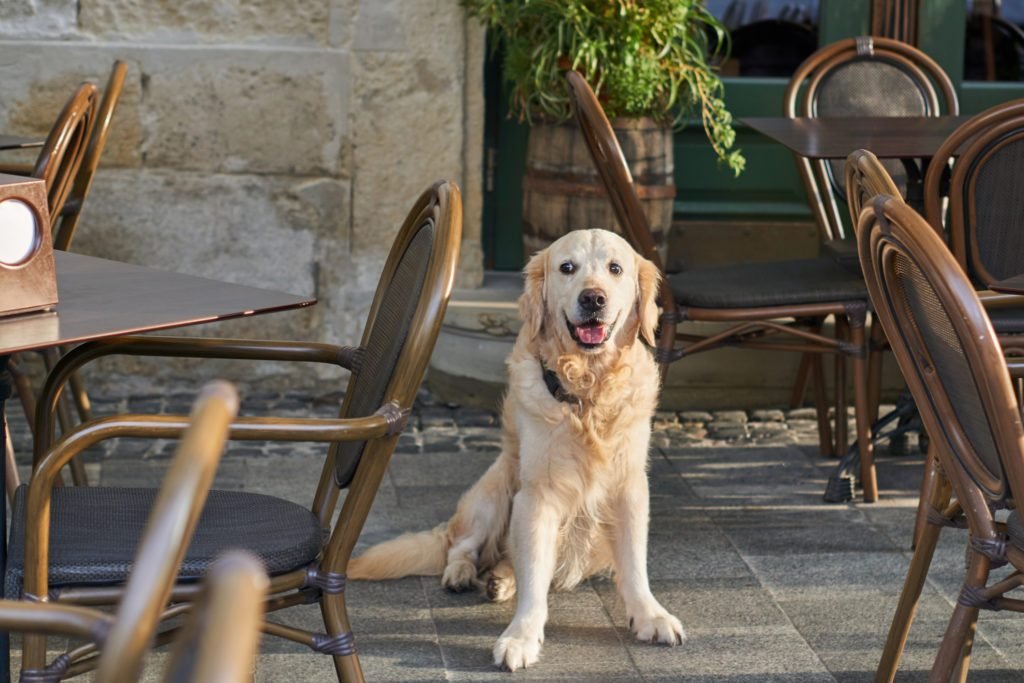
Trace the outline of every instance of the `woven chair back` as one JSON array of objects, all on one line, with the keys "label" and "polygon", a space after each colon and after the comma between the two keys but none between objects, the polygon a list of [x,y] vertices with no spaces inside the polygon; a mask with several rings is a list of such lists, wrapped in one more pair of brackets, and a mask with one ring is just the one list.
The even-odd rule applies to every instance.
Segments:
[{"label": "woven chair back", "polygon": [[983,286],[1024,272],[1024,194],[1019,191],[1017,181],[1024,171],[1024,105],[1019,101],[1001,106],[1002,116],[984,126],[971,126],[974,132],[954,163],[949,188],[949,236],[953,250],[973,281]]},{"label": "woven chair back", "polygon": [[[892,117],[935,116],[958,113],[958,101],[951,81],[938,64],[921,51],[906,43],[879,37],[862,37],[843,40],[823,48],[807,59],[794,74],[785,92],[785,115],[792,117]],[[838,206],[845,198],[845,160],[801,160],[800,170],[811,197],[813,210],[827,240],[844,238],[844,229]],[[881,162],[904,195],[908,180],[905,166],[899,160],[886,160]]]},{"label": "woven chair back", "polygon": [[[859,224],[858,249],[871,300],[941,460],[960,497],[976,491],[989,502],[1001,503],[1024,483],[1024,433],[1018,406],[1003,355],[990,322],[972,286],[939,235],[915,211],[901,201],[881,194],[864,210]],[[971,502],[964,501],[965,511]]]},{"label": "woven chair back", "polygon": [[[457,186],[442,181],[422,195],[408,217],[392,247],[373,301],[361,344],[362,357],[347,387],[341,416],[347,418],[368,417],[390,401],[403,410],[411,409],[436,339],[452,285],[461,231],[461,203]],[[341,442],[332,448],[335,485],[344,488],[351,482],[366,445],[366,441]]]},{"label": "woven chair back", "polygon": [[32,175],[45,181],[47,189],[51,228],[56,224],[72,186],[73,181],[83,159],[87,143],[95,118],[97,91],[96,86],[90,83],[83,83],[75,91],[62,109],[44,143],[33,169]]},{"label": "woven chair back", "polygon": [[127,72],[127,64],[121,60],[116,60],[96,111],[95,122],[79,167],[72,183],[53,236],[55,249],[69,250],[85,200],[88,195],[106,143],[115,111],[122,92]]},{"label": "woven chair back", "polygon": [[925,176],[923,189],[925,217],[936,231],[943,234],[962,267],[967,268],[963,238],[963,234],[952,234],[949,226],[948,201],[950,192],[951,166],[962,150],[966,151],[969,142],[980,133],[991,129],[1005,121],[1024,116],[1024,99],[1018,99],[994,106],[972,117],[950,134],[933,156]]}]

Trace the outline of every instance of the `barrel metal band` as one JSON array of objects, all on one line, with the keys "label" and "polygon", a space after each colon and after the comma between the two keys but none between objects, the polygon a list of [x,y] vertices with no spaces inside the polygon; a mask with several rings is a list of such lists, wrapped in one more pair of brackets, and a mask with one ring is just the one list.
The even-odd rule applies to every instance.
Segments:
[{"label": "barrel metal band", "polygon": [[313,634],[311,648],[317,652],[334,656],[347,656],[355,654],[356,651],[352,632],[344,632],[334,636],[330,636],[326,634]]},{"label": "barrel metal band", "polygon": [[346,586],[346,574],[342,573],[329,572],[321,571],[319,567],[315,566],[311,566],[306,569],[305,587],[314,587],[326,594],[331,595],[344,593]]}]

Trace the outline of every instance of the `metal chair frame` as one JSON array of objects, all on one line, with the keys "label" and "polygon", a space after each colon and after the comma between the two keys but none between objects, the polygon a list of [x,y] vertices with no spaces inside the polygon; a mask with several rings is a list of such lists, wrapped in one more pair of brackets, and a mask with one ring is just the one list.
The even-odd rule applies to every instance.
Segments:
[{"label": "metal chair frame", "polygon": [[[942,526],[956,526],[969,528],[968,563],[964,584],[935,661],[929,681],[965,680],[979,609],[1024,610],[1024,601],[1003,595],[1024,584],[1024,550],[1006,537],[1005,527],[995,520],[994,511],[1008,505],[1024,491],[1024,438],[1019,407],[1003,355],[985,308],[948,247],[922,217],[902,202],[881,194],[861,215],[858,242],[859,252],[875,309],[935,445],[934,484],[929,493],[927,522],[917,545],[877,672],[876,681],[893,681]],[[943,366],[935,362],[912,311],[898,295],[903,281],[896,269],[897,260],[911,264],[922,276],[952,327],[942,335],[955,337],[985,417],[986,432],[999,462],[995,470],[980,454],[980,448],[954,408],[956,398],[948,392]],[[1010,575],[991,585],[987,585],[991,568],[1007,562],[1014,568]]]},{"label": "metal chair frame", "polygon": [[[119,600],[122,587],[69,587],[51,592],[48,584],[46,539],[51,491],[62,468],[77,452],[105,437],[128,436],[143,438],[177,438],[186,426],[184,418],[172,415],[109,417],[85,423],[53,446],[54,412],[62,389],[70,374],[96,358],[112,355],[168,356],[328,363],[354,373],[337,419],[250,417],[235,419],[229,428],[229,439],[322,442],[330,445],[311,510],[330,533],[315,564],[271,577],[265,609],[269,612],[319,601],[327,633],[317,633],[264,620],[261,631],[295,641],[332,657],[340,681],[363,681],[345,604],[345,570],[402,428],[406,423],[436,340],[453,286],[461,236],[462,216],[460,193],[455,183],[439,181],[420,196],[397,236],[381,276],[360,347],[342,347],[323,343],[130,336],[83,344],[64,356],[47,379],[37,408],[35,466],[29,495],[24,590],[31,595],[54,595],[57,601],[96,604]],[[356,395],[352,382],[357,380],[375,322],[380,320],[386,291],[395,276],[407,248],[426,225],[435,231],[421,291],[406,294],[418,297],[409,330],[379,406],[369,416],[347,417]],[[337,480],[342,442],[365,442],[349,483]],[[36,667],[44,655],[44,642],[26,638],[25,661]],[[190,602],[199,594],[196,584],[179,583],[172,592],[174,602]],[[349,488],[336,522],[332,523],[342,487]],[[176,629],[162,633],[158,642],[174,636]]]}]

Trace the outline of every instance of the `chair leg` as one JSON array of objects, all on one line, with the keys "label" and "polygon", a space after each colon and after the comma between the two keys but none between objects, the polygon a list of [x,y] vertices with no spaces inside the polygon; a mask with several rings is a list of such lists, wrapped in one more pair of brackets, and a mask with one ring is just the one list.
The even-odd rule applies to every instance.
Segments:
[{"label": "chair leg", "polygon": [[922,479],[916,516],[914,533],[912,539],[912,550],[919,543],[926,524],[930,502],[930,494],[934,486],[938,484],[939,474],[937,470],[937,463],[934,443],[930,443],[927,452],[922,475]]},{"label": "chair leg", "polygon": [[812,368],[815,397],[815,405],[818,424],[819,444],[821,455],[825,457],[831,457],[836,455],[829,418],[829,407],[826,388],[824,366],[824,354],[815,354],[812,363]]},{"label": "chair leg", "polygon": [[800,363],[792,391],[789,404],[791,409],[796,409],[802,407],[805,394],[811,379],[811,374],[815,355],[806,352],[802,354]]},{"label": "chair leg", "polygon": [[868,360],[866,356],[865,327],[854,320],[850,326],[850,343],[855,348],[862,350],[855,354],[853,360],[853,376],[855,399],[855,418],[857,447],[859,451],[861,468],[860,476],[862,484],[864,502],[875,502],[878,496],[877,473],[874,460],[869,417],[870,413]]},{"label": "chair leg", "polygon": [[76,371],[69,376],[69,386],[71,395],[78,414],[79,422],[85,422],[92,419],[91,404],[85,389],[84,383],[79,372]]},{"label": "chair leg", "polygon": [[8,367],[13,379],[21,406],[30,430],[34,431],[36,407],[35,394],[28,376],[21,370],[19,365],[15,359],[17,357],[12,357],[9,361]]},{"label": "chair leg", "polygon": [[[898,666],[911,626],[942,527],[928,521],[922,531],[920,539],[916,546],[891,625],[876,674],[875,683],[890,683],[894,680]],[[950,498],[950,486],[938,472],[929,493],[928,502],[929,507],[940,512],[947,506]]]},{"label": "chair leg", "polygon": [[[846,354],[839,353],[835,355],[835,414],[834,425],[836,452],[841,457],[846,454],[849,445],[847,407],[847,363]],[[850,340],[850,325],[845,317],[837,316],[835,323],[837,339]]]},{"label": "chair leg", "polygon": [[[344,593],[337,594],[324,594],[321,599],[321,610],[329,636],[352,632],[346,609]],[[341,683],[363,683],[364,675],[357,655],[354,650],[351,654],[333,656],[336,673]]]},{"label": "chair leg", "polygon": [[881,382],[884,352],[883,350],[887,342],[880,324],[873,318],[869,335],[868,358],[868,395],[869,409],[868,420],[870,425],[878,420],[881,391]]},{"label": "chair leg", "polygon": [[16,465],[15,454],[9,430],[6,423],[6,418],[4,418],[4,429],[6,440],[4,461],[6,481],[6,493],[7,499],[13,509],[14,494],[20,484],[19,474]]},{"label": "chair leg", "polygon": [[[958,603],[948,625],[929,678],[929,683],[941,682],[948,683],[957,672],[959,681],[966,677],[970,659],[964,655],[969,652],[968,646],[975,631],[979,608]],[[978,552],[971,552],[965,586],[982,587],[986,585],[990,569],[990,559]]]}]

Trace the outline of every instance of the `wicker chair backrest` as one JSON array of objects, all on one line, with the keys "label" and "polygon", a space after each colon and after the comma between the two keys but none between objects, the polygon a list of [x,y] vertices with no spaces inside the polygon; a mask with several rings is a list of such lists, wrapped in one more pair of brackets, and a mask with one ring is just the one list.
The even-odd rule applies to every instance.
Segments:
[{"label": "wicker chair backrest", "polygon": [[56,224],[72,186],[76,174],[81,164],[95,117],[97,91],[96,86],[90,83],[82,83],[68,100],[56,120],[44,143],[33,169],[32,176],[45,180],[52,228]]},{"label": "wicker chair backrest", "polygon": [[[372,414],[388,402],[395,402],[403,411],[411,408],[437,336],[454,275],[454,267],[458,249],[458,236],[451,233],[461,231],[461,211],[455,185],[439,183],[421,197],[395,241],[375,296],[361,344],[363,355],[347,387],[341,416],[347,418],[364,417]],[[335,485],[344,488],[351,482],[367,442],[340,442],[332,448]]]},{"label": "wicker chair backrest", "polygon": [[121,60],[116,60],[96,110],[95,122],[77,172],[74,176],[54,234],[54,248],[62,250],[69,249],[86,198],[88,194],[108,137],[115,111],[121,95],[127,72],[127,64]]},{"label": "wicker chair backrest", "polygon": [[902,197],[900,190],[882,162],[870,151],[861,149],[853,152],[848,156],[845,171],[845,193],[853,225],[855,226],[864,207],[877,195],[884,194],[896,197]]},{"label": "wicker chair backrest", "polygon": [[961,261],[973,281],[986,285],[1024,272],[1024,194],[1017,189],[1017,180],[1024,171],[1024,112],[1019,112],[980,130],[967,145],[954,165],[950,183],[950,232],[954,251],[960,252]]},{"label": "wicker chair backrest", "polygon": [[[951,81],[938,64],[921,51],[903,42],[879,37],[862,37],[842,40],[822,48],[806,60],[792,77],[785,95],[785,115],[793,117],[854,117],[865,116],[888,117],[933,116],[958,113],[958,101]],[[845,201],[845,160],[814,161],[803,160],[799,166],[807,184],[813,185],[822,201],[813,203],[814,211],[827,239],[843,238],[843,225],[838,209],[838,201]],[[906,169],[900,160],[883,160],[883,165],[904,195],[908,180]]]},{"label": "wicker chair backrest", "polygon": [[991,502],[1002,502],[1024,483],[1024,429],[1003,355],[990,322],[972,286],[939,235],[908,205],[882,194],[863,211],[859,227],[858,248],[870,297],[931,436],[941,458],[952,458],[953,463],[943,463],[954,483],[961,477]]}]

